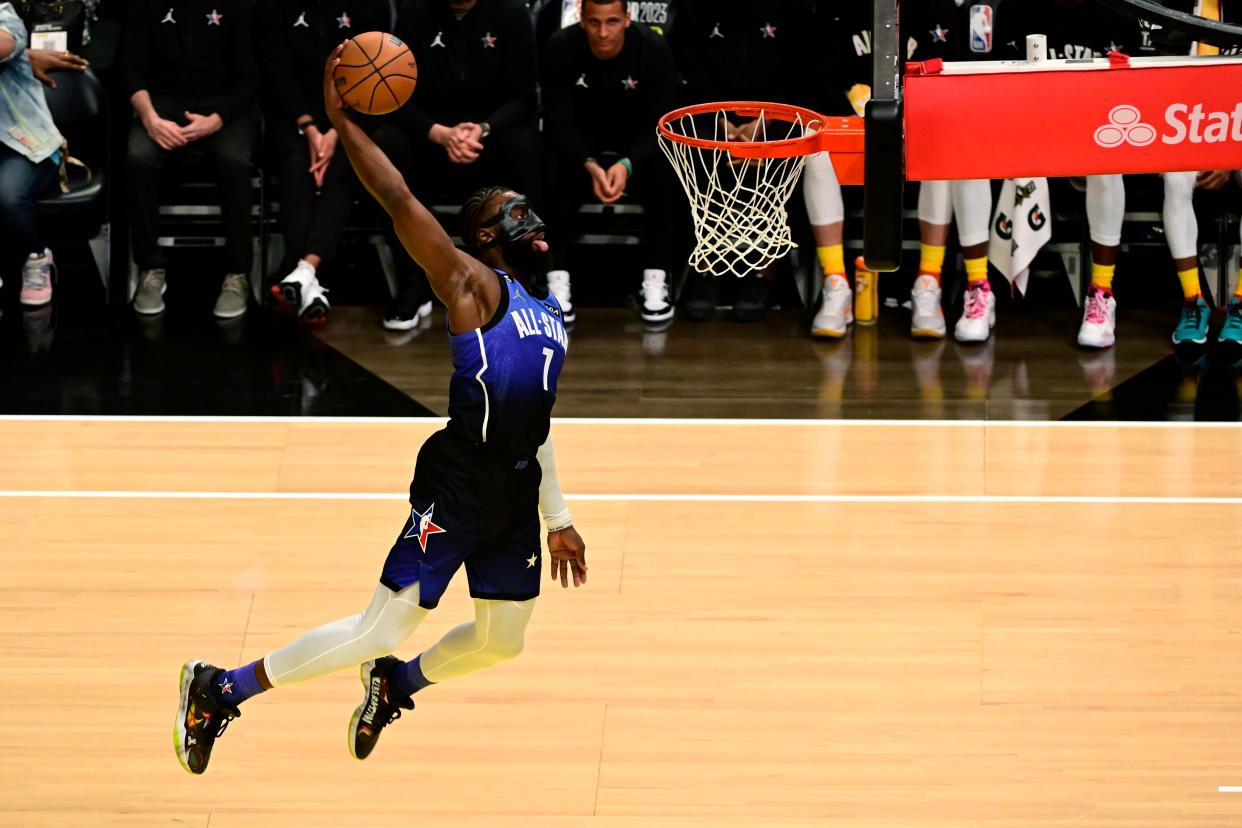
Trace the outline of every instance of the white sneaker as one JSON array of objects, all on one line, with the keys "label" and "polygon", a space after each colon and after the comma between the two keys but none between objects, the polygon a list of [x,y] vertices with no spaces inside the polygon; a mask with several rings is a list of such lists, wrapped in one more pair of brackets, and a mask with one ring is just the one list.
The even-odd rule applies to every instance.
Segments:
[{"label": "white sneaker", "polygon": [[845,336],[850,325],[854,322],[853,305],[853,294],[848,282],[843,276],[835,274],[825,277],[820,308],[812,322],[811,332],[813,337],[839,339]]},{"label": "white sneaker", "polygon": [[674,309],[669,300],[669,291],[666,272],[661,269],[647,269],[643,271],[641,315],[645,323],[657,323],[671,320],[674,315]]},{"label": "white sneaker", "polygon": [[1090,348],[1108,348],[1115,344],[1115,320],[1116,302],[1112,292],[1095,286],[1089,289],[1084,306],[1084,315],[1077,339],[1079,346]]},{"label": "white sneaker", "polygon": [[304,260],[299,260],[294,270],[277,285],[272,287],[272,292],[275,297],[291,307],[296,308],[300,318],[312,324],[323,324],[331,307],[326,297],[327,290],[318,283],[316,268]]},{"label": "white sneaker", "polygon": [[995,297],[987,281],[982,281],[972,285],[967,289],[962,316],[955,325],[955,337],[960,343],[985,342],[996,322],[995,305]]},{"label": "white sneaker", "polygon": [[933,275],[921,275],[915,280],[911,293],[912,318],[911,323],[911,335],[916,338],[940,339],[945,336],[946,326],[941,301],[942,291],[939,283]]},{"label": "white sneaker", "polygon": [[548,290],[555,296],[561,308],[563,321],[566,325],[572,323],[576,317],[571,299],[570,273],[565,270],[552,270],[547,273]]}]

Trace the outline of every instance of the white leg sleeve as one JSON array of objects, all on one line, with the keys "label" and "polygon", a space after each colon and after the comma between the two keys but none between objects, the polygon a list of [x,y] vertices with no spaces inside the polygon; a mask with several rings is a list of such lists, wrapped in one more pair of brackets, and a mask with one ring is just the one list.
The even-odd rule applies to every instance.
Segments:
[{"label": "white leg sleeve", "polygon": [[1090,237],[1094,243],[1109,247],[1114,247],[1120,245],[1125,208],[1125,192],[1123,175],[1088,176],[1086,180],[1086,205]]},{"label": "white leg sleeve", "polygon": [[944,226],[951,224],[953,215],[953,195],[951,182],[945,181],[922,181],[920,187],[918,206],[918,220],[933,225]]},{"label": "white leg sleeve", "polygon": [[951,189],[954,214],[956,215],[959,243],[963,247],[989,242],[992,204],[991,182],[985,179],[953,181]]},{"label": "white leg sleeve", "polygon": [[1164,187],[1163,222],[1171,255],[1175,260],[1189,258],[1197,256],[1197,222],[1193,206],[1193,196],[1197,174],[1193,172],[1178,172],[1163,174]]},{"label": "white leg sleeve", "polygon": [[418,583],[396,593],[381,584],[377,588],[371,605],[362,613],[325,624],[308,632],[290,644],[267,655],[264,660],[266,673],[274,686],[307,680],[390,653],[409,637],[429,611],[418,606]]},{"label": "white leg sleeve", "polygon": [[522,652],[525,630],[534,608],[535,599],[521,602],[475,599],[476,617],[475,621],[459,625],[450,630],[439,642],[424,652],[420,658],[420,668],[427,679],[437,683],[473,672],[517,656]]},{"label": "white leg sleeve", "polygon": [[844,208],[841,187],[827,152],[819,152],[808,157],[805,167],[803,185],[803,194],[810,223],[815,226],[821,226],[835,224],[844,221]]}]

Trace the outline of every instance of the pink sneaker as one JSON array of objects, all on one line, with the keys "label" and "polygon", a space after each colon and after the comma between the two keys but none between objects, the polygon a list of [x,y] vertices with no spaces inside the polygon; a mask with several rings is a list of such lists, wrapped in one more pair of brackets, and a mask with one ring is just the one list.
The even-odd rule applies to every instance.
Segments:
[{"label": "pink sneaker", "polygon": [[38,306],[50,303],[52,296],[52,280],[54,265],[53,257],[50,250],[46,249],[42,255],[30,254],[23,266],[20,296],[20,304],[28,306]]},{"label": "pink sneaker", "polygon": [[1089,348],[1111,348],[1115,342],[1115,324],[1116,302],[1112,292],[1093,285],[1089,290],[1084,305],[1084,315],[1077,339],[1079,346]]},{"label": "pink sneaker", "polygon": [[980,281],[969,286],[966,292],[965,301],[962,315],[955,326],[955,337],[959,342],[968,343],[986,342],[996,322],[996,300],[987,281]]}]

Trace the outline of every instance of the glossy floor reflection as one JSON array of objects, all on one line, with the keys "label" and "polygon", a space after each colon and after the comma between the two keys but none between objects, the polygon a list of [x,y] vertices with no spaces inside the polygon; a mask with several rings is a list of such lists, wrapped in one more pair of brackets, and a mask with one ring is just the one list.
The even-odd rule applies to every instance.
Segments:
[{"label": "glossy floor reflection", "polygon": [[[1076,312],[1043,310],[1006,314],[988,344],[965,346],[950,340],[917,343],[909,338],[907,311],[885,307],[876,326],[856,326],[848,337],[835,343],[810,340],[802,312],[776,311],[757,324],[737,324],[722,315],[708,323],[678,322],[660,331],[645,328],[632,310],[582,310],[571,336],[571,355],[561,381],[558,416],[779,418],[1239,420],[1242,356],[1213,347],[1176,355],[1168,342],[1168,313],[1138,310],[1120,315],[1116,349],[1092,353],[1075,348]],[[254,308],[244,318],[222,323],[211,317],[210,298],[173,304],[162,317],[139,318],[124,308],[68,302],[29,311],[8,303],[0,320],[0,414],[45,414],[445,416],[451,360],[441,311],[414,332],[384,332],[375,307],[337,307],[326,330],[311,333],[271,308]]]}]

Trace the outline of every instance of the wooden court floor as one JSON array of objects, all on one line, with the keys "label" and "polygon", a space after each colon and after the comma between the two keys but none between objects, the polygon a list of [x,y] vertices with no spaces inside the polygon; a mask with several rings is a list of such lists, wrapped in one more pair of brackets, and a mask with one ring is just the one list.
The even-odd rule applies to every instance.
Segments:
[{"label": "wooden court floor", "polygon": [[[227,666],[259,657],[309,626],[363,609],[387,548],[407,513],[402,500],[417,447],[435,422],[7,420],[0,427],[0,821],[16,826],[848,826],[898,828],[965,826],[1242,826],[1242,780],[1242,431],[1239,427],[937,424],[559,421],[554,427],[562,481],[589,549],[590,585],[574,593],[545,585],[522,658],[425,692],[364,764],[349,758],[344,731],[361,689],[352,670],[251,700],[218,745],[207,775],[192,778],[177,765],[170,743],[179,665],[193,655]],[[410,656],[470,613],[463,582],[399,654]]]}]

